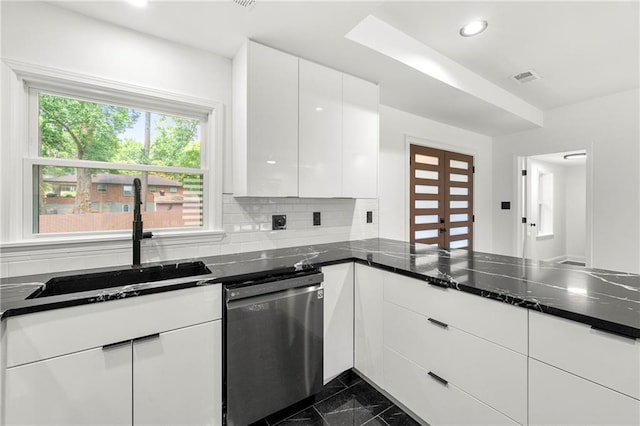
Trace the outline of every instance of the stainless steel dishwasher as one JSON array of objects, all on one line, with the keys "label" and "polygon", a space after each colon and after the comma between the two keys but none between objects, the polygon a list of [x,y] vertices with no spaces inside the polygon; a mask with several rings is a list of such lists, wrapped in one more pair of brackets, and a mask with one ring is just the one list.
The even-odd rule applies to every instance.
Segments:
[{"label": "stainless steel dishwasher", "polygon": [[263,276],[253,277],[237,282],[225,284],[224,341],[224,417],[227,426],[245,426],[316,393],[323,388],[323,274],[316,269],[301,271],[287,270]]}]

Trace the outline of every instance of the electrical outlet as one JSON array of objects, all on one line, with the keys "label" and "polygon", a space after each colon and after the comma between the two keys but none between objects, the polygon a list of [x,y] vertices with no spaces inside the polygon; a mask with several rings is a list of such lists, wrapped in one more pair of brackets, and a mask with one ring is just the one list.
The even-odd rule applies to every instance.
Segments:
[{"label": "electrical outlet", "polygon": [[366,214],[366,223],[373,223],[373,212],[371,211],[367,211]]},{"label": "electrical outlet", "polygon": [[272,215],[272,230],[286,230],[286,215]]},{"label": "electrical outlet", "polygon": [[313,212],[313,226],[320,226],[321,224],[321,213],[319,212]]}]

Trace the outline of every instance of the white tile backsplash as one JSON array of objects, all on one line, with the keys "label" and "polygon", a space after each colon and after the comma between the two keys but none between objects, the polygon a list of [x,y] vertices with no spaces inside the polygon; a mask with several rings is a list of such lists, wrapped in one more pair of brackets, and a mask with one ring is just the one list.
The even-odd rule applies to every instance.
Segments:
[{"label": "white tile backsplash", "polygon": [[[353,239],[374,238],[378,236],[378,228],[376,219],[378,211],[378,199],[318,199],[234,197],[226,193],[223,198],[223,228],[227,234],[221,245],[221,253],[228,253],[331,242]],[[271,214],[285,214],[287,218],[287,230],[271,231]],[[315,211],[321,212],[321,226],[313,226],[312,216]],[[369,210],[374,212],[374,223],[366,224],[366,212]]]},{"label": "white tile backsplash", "polygon": [[[173,259],[183,259],[251,251],[378,237],[378,199],[319,199],[236,197],[230,194],[223,194],[223,230],[225,234],[221,241],[203,242],[196,244],[162,244],[159,239],[143,240],[142,245],[142,262],[152,262]],[[122,242],[111,247],[101,247],[98,254],[95,249],[70,253],[64,250],[51,249],[46,251],[26,248],[22,251],[0,259],[0,272],[3,277],[26,275],[37,273],[69,271],[76,269],[125,265],[131,262],[130,244]],[[271,214],[285,214],[287,218],[287,230],[271,231]],[[321,226],[313,226],[312,216],[315,211],[321,212]],[[366,211],[373,211],[373,223],[366,223]]]}]

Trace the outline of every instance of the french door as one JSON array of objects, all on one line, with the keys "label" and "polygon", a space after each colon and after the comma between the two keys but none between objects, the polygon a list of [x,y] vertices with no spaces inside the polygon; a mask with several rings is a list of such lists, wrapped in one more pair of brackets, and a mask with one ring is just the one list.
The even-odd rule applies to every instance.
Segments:
[{"label": "french door", "polygon": [[435,244],[446,249],[462,248],[473,249],[473,156],[415,145],[410,145],[410,241],[416,243]]}]

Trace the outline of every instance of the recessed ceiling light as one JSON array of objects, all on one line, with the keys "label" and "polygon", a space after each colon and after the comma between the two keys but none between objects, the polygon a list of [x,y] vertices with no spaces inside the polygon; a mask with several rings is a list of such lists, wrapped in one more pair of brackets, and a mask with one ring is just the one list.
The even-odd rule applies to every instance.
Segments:
[{"label": "recessed ceiling light", "polygon": [[148,3],[148,0],[128,0],[128,2],[134,6],[139,7],[146,7]]},{"label": "recessed ceiling light", "polygon": [[465,37],[469,37],[474,36],[482,32],[486,29],[488,25],[487,21],[483,20],[477,20],[479,21],[474,21],[467,24],[462,27],[459,32],[461,36]]},{"label": "recessed ceiling light", "polygon": [[582,159],[586,157],[588,155],[584,152],[580,153],[575,153],[564,155],[563,158],[567,160],[578,159]]}]

